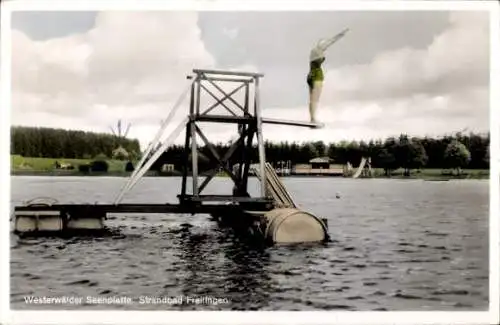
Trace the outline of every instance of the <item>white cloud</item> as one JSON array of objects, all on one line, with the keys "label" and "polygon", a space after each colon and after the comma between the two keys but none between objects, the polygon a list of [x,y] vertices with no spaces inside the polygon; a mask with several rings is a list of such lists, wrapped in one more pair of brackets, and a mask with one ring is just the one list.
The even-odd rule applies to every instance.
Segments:
[{"label": "white cloud", "polygon": [[487,13],[451,13],[450,18],[450,27],[436,38],[426,49],[422,50],[407,48],[380,53],[369,64],[342,67],[327,73],[327,79],[332,91],[326,93],[325,100],[332,100],[333,96],[347,99],[358,98],[363,98],[372,100],[380,98],[393,98],[397,96],[407,96],[417,93],[435,93],[459,91],[463,88],[477,85],[488,86],[489,60],[489,38]]},{"label": "white cloud", "polygon": [[[33,41],[21,32],[12,30],[13,47],[12,68],[13,111],[12,116],[13,124],[34,125],[71,128],[87,128],[96,131],[107,132],[110,124],[121,118],[132,122],[131,137],[154,132],[146,132],[145,124],[157,129],[161,118],[166,116],[187,82],[186,75],[195,67],[213,67],[214,59],[204,46],[197,23],[197,14],[193,12],[179,13],[153,13],[101,12],[97,17],[95,27],[87,33],[42,41]],[[141,142],[148,141],[141,137]]]},{"label": "white cloud", "polygon": [[[109,125],[114,125],[118,119],[123,118],[124,122],[132,122],[129,138],[138,137],[143,147],[153,138],[159,128],[161,120],[165,118],[189,82],[186,77],[195,68],[214,68],[215,60],[205,48],[197,22],[197,12],[149,12],[145,13],[131,12],[102,12],[97,15],[95,27],[86,33],[42,41],[33,41],[20,31],[12,30],[13,48],[13,111],[12,116],[13,124],[81,129],[109,133]],[[209,125],[205,127],[208,137],[214,138],[210,133],[216,133],[215,140],[229,139],[229,134],[233,132],[225,126]],[[183,119],[188,109],[188,96],[166,132],[166,136]],[[205,109],[216,101],[204,91],[202,97]],[[245,65],[231,70],[255,71],[256,67]],[[222,88],[227,91],[233,90],[233,85],[223,84]],[[222,96],[218,90],[207,85],[216,96]],[[240,90],[236,98],[242,99],[244,93]],[[230,108],[237,110],[233,104],[225,101]],[[183,136],[179,136],[176,143],[182,143]]]},{"label": "white cloud", "polygon": [[223,34],[227,36],[230,39],[234,39],[238,36],[239,32],[240,31],[236,28],[235,28],[227,29],[229,28],[224,28],[223,30]]}]

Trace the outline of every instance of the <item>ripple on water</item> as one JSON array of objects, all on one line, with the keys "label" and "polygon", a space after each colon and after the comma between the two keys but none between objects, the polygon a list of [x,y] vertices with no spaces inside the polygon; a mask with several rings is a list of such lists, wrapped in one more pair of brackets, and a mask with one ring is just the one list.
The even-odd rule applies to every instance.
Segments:
[{"label": "ripple on water", "polygon": [[355,296],[350,296],[345,299],[349,300],[361,300],[365,299],[364,297],[357,295]]},{"label": "ripple on water", "polygon": [[399,249],[395,250],[397,253],[410,254],[416,253],[420,252],[418,250],[406,249]]},{"label": "ripple on water", "polygon": [[377,278],[380,280],[391,280],[394,278],[391,276],[381,276]]},{"label": "ripple on water", "polygon": [[286,270],[281,273],[282,274],[287,276],[291,276],[302,275],[300,274],[302,273],[297,270]]},{"label": "ripple on water", "polygon": [[333,290],[335,292],[343,292],[348,290],[352,288],[349,286],[342,286],[340,287],[339,287]]},{"label": "ripple on water", "polygon": [[127,280],[133,280],[144,279],[148,277],[142,274],[130,273],[132,274],[128,274],[125,278]]},{"label": "ripple on water", "polygon": [[440,260],[439,259],[421,258],[414,258],[407,260],[406,260],[402,262],[409,263],[431,263],[440,262]]},{"label": "ripple on water", "polygon": [[88,279],[84,279],[82,280],[78,280],[64,283],[66,284],[64,285],[74,286],[85,285],[89,287],[92,287],[98,285],[98,282],[89,280]]},{"label": "ripple on water", "polygon": [[450,234],[443,232],[439,232],[426,230],[426,231],[423,232],[427,235],[425,236],[436,237],[446,237]]},{"label": "ripple on water", "polygon": [[447,289],[443,289],[441,290],[437,290],[432,292],[432,295],[451,295],[460,296],[473,295],[471,296],[479,295],[480,293],[476,291],[469,290],[463,289],[451,289],[445,290]]},{"label": "ripple on water", "polygon": [[330,265],[341,264],[346,263],[346,260],[338,259],[332,259],[334,260],[330,260]]},{"label": "ripple on water", "polygon": [[41,277],[35,274],[27,273],[23,273],[21,276],[30,280],[37,280],[41,279]]},{"label": "ripple on water", "polygon": [[424,297],[415,295],[399,292],[396,293],[392,295],[392,296],[396,298],[404,299],[409,300],[413,300],[424,299],[422,298]]}]

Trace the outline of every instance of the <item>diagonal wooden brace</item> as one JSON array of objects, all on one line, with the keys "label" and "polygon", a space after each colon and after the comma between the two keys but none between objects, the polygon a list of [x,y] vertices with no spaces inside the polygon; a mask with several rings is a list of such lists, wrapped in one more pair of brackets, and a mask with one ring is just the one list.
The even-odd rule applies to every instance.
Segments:
[{"label": "diagonal wooden brace", "polygon": [[[226,95],[227,93],[219,86],[213,81],[209,79],[206,80],[211,84],[218,90],[223,94]],[[229,96],[227,96],[227,100],[228,99],[239,108],[244,112],[245,112],[244,106],[243,108],[240,104],[241,103],[239,103],[231,97]],[[242,87],[246,84],[243,84],[239,87]]]},{"label": "diagonal wooden brace", "polygon": [[228,94],[224,93],[223,91],[224,97],[220,99],[209,90],[205,85],[201,84],[200,84],[203,89],[216,100],[218,101],[212,105],[201,114],[202,115],[206,115],[216,107],[219,105],[225,106],[224,107],[234,116],[238,115],[232,111],[228,106],[224,104],[224,101],[230,98],[231,98],[231,96],[237,92],[245,86],[245,84],[243,84],[236,88]]},{"label": "diagonal wooden brace", "polygon": [[[243,139],[248,135],[248,130],[245,130],[240,136],[238,140],[233,143],[222,158],[217,159],[217,157],[215,157],[218,161],[221,166],[227,171],[237,186],[239,186],[240,181],[238,179],[234,174],[225,167],[225,163],[230,159],[239,147],[239,142]],[[203,182],[199,188],[198,193],[201,193],[215,175],[216,175],[217,171],[218,170],[214,169],[208,174]],[[200,133],[200,137],[208,144],[208,140],[206,141],[206,137]],[[211,148],[216,150],[213,147]]]}]

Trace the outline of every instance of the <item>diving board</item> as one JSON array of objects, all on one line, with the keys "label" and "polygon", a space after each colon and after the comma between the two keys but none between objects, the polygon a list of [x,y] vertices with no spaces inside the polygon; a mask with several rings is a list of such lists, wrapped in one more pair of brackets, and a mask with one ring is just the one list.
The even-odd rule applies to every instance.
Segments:
[{"label": "diving board", "polygon": [[296,126],[314,128],[323,128],[325,125],[322,123],[315,123],[306,121],[286,120],[278,119],[266,118],[262,117],[262,121],[263,123],[272,124],[287,125],[292,126]]}]

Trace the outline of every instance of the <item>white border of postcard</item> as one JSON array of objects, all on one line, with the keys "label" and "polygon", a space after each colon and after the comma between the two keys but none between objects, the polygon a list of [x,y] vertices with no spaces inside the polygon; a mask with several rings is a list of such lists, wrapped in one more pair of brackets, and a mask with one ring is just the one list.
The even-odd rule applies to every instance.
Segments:
[{"label": "white border of postcard", "polygon": [[496,324],[499,319],[499,205],[500,187],[499,158],[500,145],[499,140],[500,126],[499,91],[490,91],[491,160],[490,180],[490,288],[489,311],[471,312],[223,312],[103,311],[90,312],[70,311],[11,311],[9,305],[9,242],[10,226],[8,221],[10,196],[10,178],[10,159],[8,154],[10,121],[10,16],[12,11],[56,11],[61,10],[84,11],[94,11],[115,9],[142,10],[272,10],[281,11],[285,3],[287,11],[322,10],[368,10],[372,11],[391,10],[485,10],[490,12],[491,42],[491,78],[490,89],[500,90],[499,75],[500,71],[498,61],[500,57],[499,42],[499,4],[495,1],[360,1],[285,0],[250,0],[244,1],[232,0],[220,1],[208,0],[192,1],[188,0],[158,1],[144,0],[140,1],[114,0],[85,1],[37,0],[27,1],[19,0],[2,2],[1,19],[1,79],[2,83],[0,123],[2,122],[0,147],[2,151],[0,166],[2,174],[1,191],[1,227],[4,234],[0,236],[1,244],[1,276],[0,280],[1,296],[0,323],[11,324],[132,324],[300,324],[420,324]]}]

